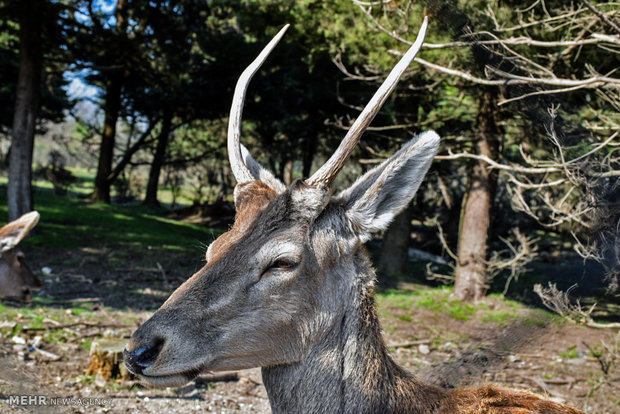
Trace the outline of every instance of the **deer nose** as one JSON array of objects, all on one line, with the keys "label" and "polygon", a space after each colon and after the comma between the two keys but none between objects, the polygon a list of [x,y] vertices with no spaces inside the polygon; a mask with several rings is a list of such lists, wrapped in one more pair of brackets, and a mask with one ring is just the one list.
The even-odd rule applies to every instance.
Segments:
[{"label": "deer nose", "polygon": [[142,374],[143,370],[153,365],[157,358],[164,344],[164,339],[157,339],[151,343],[151,344],[137,348],[133,350],[128,350],[127,347],[124,351],[124,357],[125,363],[130,372],[137,374]]}]

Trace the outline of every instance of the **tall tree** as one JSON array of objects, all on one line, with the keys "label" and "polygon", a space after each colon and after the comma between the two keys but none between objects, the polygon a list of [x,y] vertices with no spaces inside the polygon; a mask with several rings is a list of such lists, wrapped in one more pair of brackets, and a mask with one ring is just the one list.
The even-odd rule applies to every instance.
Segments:
[{"label": "tall tree", "polygon": [[[609,143],[617,137],[618,79],[611,76],[618,62],[616,25],[613,21],[619,10],[608,2],[587,7],[579,3],[556,1],[536,2],[526,9],[519,9],[520,2],[505,2],[444,0],[423,2],[407,1],[400,4],[375,4],[372,10],[359,6],[377,29],[395,39],[404,41],[419,6],[426,3],[433,22],[440,30],[430,32],[425,49],[416,60],[433,74],[436,81],[429,89],[438,123],[427,117],[424,124],[441,130],[444,148],[452,153],[437,158],[453,161],[457,169],[467,165],[468,177],[461,214],[456,271],[455,296],[465,300],[480,299],[493,275],[510,265],[510,274],[515,276],[532,257],[531,240],[514,229],[530,219],[527,225],[560,230],[563,235],[577,239],[577,248],[583,256],[604,261],[606,256],[618,257],[617,226],[620,209],[609,199],[616,199],[618,181],[615,169],[620,160]],[[511,257],[503,261],[498,248],[489,255],[490,246],[499,240],[509,247]],[[611,286],[617,286],[620,265],[610,265],[608,271]],[[493,207],[494,201],[509,205],[522,214],[508,214]],[[454,86],[461,97],[457,105],[444,105]],[[507,184],[504,191],[496,196],[494,189],[500,171]],[[493,228],[494,215],[503,226]],[[472,108],[477,108],[475,122],[471,122]],[[442,99],[432,96],[439,89]],[[587,235],[598,230],[599,236]],[[580,16],[574,25],[574,16]]]},{"label": "tall tree", "polygon": [[[120,67],[109,70],[105,86],[105,102],[104,107],[105,115],[97,168],[93,192],[91,197],[93,201],[108,203],[110,202],[110,190],[111,182],[109,178],[112,172],[116,131],[116,127],[121,107],[121,96],[124,79],[128,69],[118,57],[114,49],[108,49],[113,56],[110,56],[115,63],[120,64]],[[116,18],[115,30],[117,39],[121,42],[126,36],[127,19],[126,18],[126,0],[117,0],[115,16]]]},{"label": "tall tree", "polygon": [[[486,263],[493,205],[497,183],[497,172],[488,169],[486,163],[480,160],[471,160],[468,175],[468,181],[462,208],[459,229],[458,248],[457,252],[458,258],[455,274],[454,296],[458,299],[463,301],[478,300],[484,296],[488,289]],[[477,120],[478,128],[478,139],[475,144],[475,153],[496,161],[499,151],[499,139],[501,131],[496,121],[497,113],[496,91],[486,87],[480,100]]]},{"label": "tall tree", "polygon": [[22,2],[19,15],[20,65],[15,104],[9,165],[9,182],[7,188],[9,220],[13,220],[25,213],[33,210],[33,197],[31,184],[34,137],[39,106],[41,76],[42,72],[42,58],[41,40],[44,0],[26,0]]},{"label": "tall tree", "polygon": [[165,161],[169,138],[170,138],[172,119],[172,113],[167,109],[163,116],[161,127],[158,135],[156,148],[153,157],[149,174],[144,205],[159,206],[159,203],[157,197],[160,174]]},{"label": "tall tree", "polygon": [[151,53],[147,56],[149,72],[147,83],[138,82],[128,87],[126,97],[129,105],[149,119],[158,118],[161,122],[152,158],[144,203],[148,205],[158,205],[157,195],[162,168],[169,162],[169,153],[175,153],[174,168],[181,168],[185,165],[192,164],[204,148],[194,146],[186,154],[178,154],[179,145],[172,151],[168,150],[174,139],[173,131],[181,125],[186,125],[197,119],[218,119],[226,114],[228,108],[220,103],[229,98],[234,82],[235,67],[243,62],[235,56],[238,45],[244,43],[238,34],[234,32],[230,21],[232,10],[226,2],[213,2],[206,4],[193,0],[176,0],[171,2],[143,4],[132,9],[131,18],[138,22],[141,30],[150,32]]}]

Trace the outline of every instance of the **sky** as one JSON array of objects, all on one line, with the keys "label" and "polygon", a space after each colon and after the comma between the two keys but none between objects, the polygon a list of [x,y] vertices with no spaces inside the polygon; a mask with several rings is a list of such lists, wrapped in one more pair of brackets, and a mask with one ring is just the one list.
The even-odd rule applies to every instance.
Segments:
[{"label": "sky", "polygon": [[94,10],[101,10],[101,12],[105,14],[112,13],[115,9],[117,1],[115,0],[96,0],[93,2],[93,6]]},{"label": "sky", "polygon": [[[70,99],[88,99],[95,98],[100,91],[95,87],[87,84],[83,81],[83,77],[88,74],[83,71],[67,71],[64,75],[66,79],[70,82],[67,91]],[[95,0],[93,3],[93,10],[96,12],[100,12],[105,15],[108,14],[112,14],[116,8],[117,0]],[[84,12],[76,14],[76,17],[84,22],[88,19],[88,13],[85,9]],[[114,24],[113,20],[108,22],[109,23]],[[115,19],[112,15],[110,19]]]},{"label": "sky", "polygon": [[96,87],[85,84],[81,78],[77,76],[75,72],[65,72],[65,79],[70,80],[67,90],[70,99],[75,99],[92,98],[96,97],[99,90]]}]

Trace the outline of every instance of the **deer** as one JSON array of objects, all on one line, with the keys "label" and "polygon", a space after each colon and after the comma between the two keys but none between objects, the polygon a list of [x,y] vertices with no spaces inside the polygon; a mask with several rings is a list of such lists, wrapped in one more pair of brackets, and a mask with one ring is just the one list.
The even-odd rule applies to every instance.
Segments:
[{"label": "deer", "polygon": [[40,216],[38,212],[33,211],[23,215],[17,219],[9,223],[0,229],[0,297],[19,300],[23,302],[30,302],[32,299],[32,291],[41,289],[42,285],[40,280],[32,271],[26,262],[24,253],[16,247],[37,224]]},{"label": "deer", "polygon": [[206,251],[206,264],[174,291],[159,309],[133,332],[123,353],[127,369],[149,386],[179,386],[192,380],[204,371],[236,370],[259,367],[273,413],[540,413],[575,414],[581,411],[525,391],[508,390],[494,385],[448,389],[424,383],[401,367],[391,358],[382,337],[374,296],[376,277],[364,244],[373,234],[386,228],[390,222],[413,198],[438,150],[440,139],[434,131],[422,132],[389,158],[363,175],[353,185],[336,195],[332,194],[334,181],[366,129],[422,45],[428,22],[425,17],[416,40],[385,80],[351,127],[334,153],[310,178],[296,181],[287,187],[254,159],[240,142],[242,109],[249,81],[281,38],[288,26],[282,29],[240,76],[233,96],[228,129],[228,149],[230,165],[237,182],[234,192],[235,220],[231,228],[210,244]]}]

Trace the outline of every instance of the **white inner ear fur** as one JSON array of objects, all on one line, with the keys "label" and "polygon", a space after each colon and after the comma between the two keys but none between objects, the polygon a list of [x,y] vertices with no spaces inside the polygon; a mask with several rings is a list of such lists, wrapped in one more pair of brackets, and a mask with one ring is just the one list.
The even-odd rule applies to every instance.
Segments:
[{"label": "white inner ear fur", "polygon": [[394,217],[407,206],[415,194],[421,182],[426,174],[439,147],[439,136],[433,131],[427,131],[416,136],[391,157],[359,178],[353,185],[339,194],[338,198],[344,200],[346,208],[346,215],[354,227],[360,229],[360,239],[364,242],[370,238],[371,233],[386,229]]},{"label": "white inner ear fur", "polygon": [[32,211],[23,215],[17,219],[7,224],[0,229],[0,253],[7,251],[15,247],[36,225],[39,219],[39,213],[35,211]]},{"label": "white inner ear fur", "polygon": [[0,252],[4,252],[9,250],[15,247],[19,242],[23,238],[20,232],[24,230],[22,228],[18,228],[10,233],[0,236]]}]

